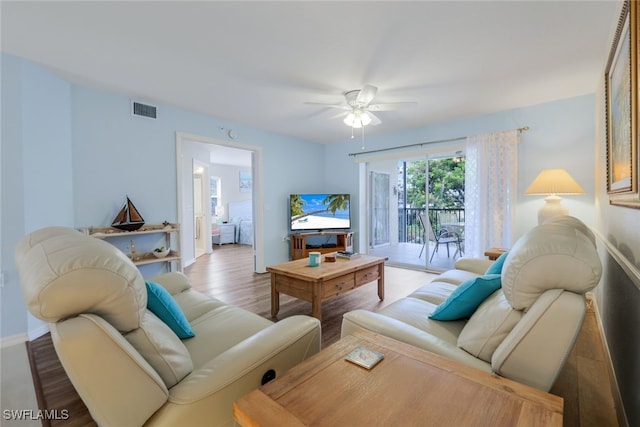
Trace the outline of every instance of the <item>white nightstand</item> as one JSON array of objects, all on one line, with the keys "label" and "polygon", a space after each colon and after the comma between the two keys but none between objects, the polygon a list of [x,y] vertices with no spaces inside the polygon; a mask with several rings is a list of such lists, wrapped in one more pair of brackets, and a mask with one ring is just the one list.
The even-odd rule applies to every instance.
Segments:
[{"label": "white nightstand", "polygon": [[212,230],[212,243],[221,245],[231,243],[231,244],[235,243],[235,224],[219,224]]}]

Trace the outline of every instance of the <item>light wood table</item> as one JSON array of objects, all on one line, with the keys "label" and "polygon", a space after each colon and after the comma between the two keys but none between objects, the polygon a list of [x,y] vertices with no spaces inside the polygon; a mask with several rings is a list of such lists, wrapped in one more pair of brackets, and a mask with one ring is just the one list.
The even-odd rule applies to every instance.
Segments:
[{"label": "light wood table", "polygon": [[[395,340],[365,331],[358,331],[353,335],[347,336],[291,369],[281,376],[243,397],[232,405],[234,418],[242,426],[382,426],[401,425],[514,427],[519,426],[562,426],[563,410],[563,399],[542,391],[459,363]],[[384,359],[370,371],[345,360],[346,355],[360,345],[384,353]]]},{"label": "light wood table", "polygon": [[306,258],[267,267],[267,271],[271,272],[271,313],[274,318],[279,310],[279,294],[282,293],[311,302],[312,306],[312,315],[321,321],[321,302],[345,293],[358,287],[376,280],[378,281],[378,295],[380,300],[384,300],[384,264],[386,258],[360,254],[350,259],[337,258],[335,262],[326,262],[323,257],[320,266],[314,267],[308,266],[310,259]]},{"label": "light wood table", "polygon": [[498,257],[503,254],[503,253],[508,251],[508,249],[504,248],[497,248],[493,247],[495,248],[490,248],[486,250],[485,249],[484,255],[488,257],[490,261],[491,260],[497,260]]}]

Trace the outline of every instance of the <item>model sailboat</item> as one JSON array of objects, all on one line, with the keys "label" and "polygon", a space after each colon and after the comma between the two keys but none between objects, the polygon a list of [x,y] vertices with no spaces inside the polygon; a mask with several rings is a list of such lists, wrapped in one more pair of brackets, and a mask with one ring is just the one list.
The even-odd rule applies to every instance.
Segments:
[{"label": "model sailboat", "polygon": [[126,202],[113,221],[111,226],[122,230],[129,231],[134,231],[139,229],[145,224],[144,220],[136,208],[128,197],[126,197]]}]

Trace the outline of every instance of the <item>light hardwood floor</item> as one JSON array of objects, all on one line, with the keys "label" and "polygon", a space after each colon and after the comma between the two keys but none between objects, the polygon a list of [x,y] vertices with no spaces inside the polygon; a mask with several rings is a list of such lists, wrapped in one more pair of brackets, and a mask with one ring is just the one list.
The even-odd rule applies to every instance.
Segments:
[{"label": "light hardwood floor", "polygon": [[[589,427],[614,427],[619,425],[610,387],[611,382],[606,368],[605,355],[594,311],[590,309],[575,347],[551,392],[564,398],[564,426]],[[195,289],[231,304],[237,305],[270,319],[270,278],[268,274],[255,274],[251,267],[251,247],[239,245],[224,245],[214,248],[213,254],[201,256],[196,263],[186,268],[185,273],[190,279]],[[343,312],[358,308],[376,310],[408,294],[416,288],[432,280],[435,276],[419,271],[385,267],[385,301],[379,301],[375,282],[323,303],[322,342],[324,347],[339,339]],[[72,408],[70,420],[50,423],[53,425],[95,426],[64,372],[47,334],[31,343],[34,358],[33,363],[38,364],[36,388],[40,387],[44,393],[38,397],[45,403],[40,408]],[[296,314],[311,314],[311,304],[282,294],[278,320]]]},{"label": "light hardwood floor", "polygon": [[[297,314],[311,315],[311,303],[283,294],[280,295],[280,309],[276,319],[271,318],[270,275],[253,273],[251,266],[251,247],[243,245],[224,245],[214,248],[213,254],[200,256],[196,263],[186,268],[185,273],[190,279],[194,289],[230,304],[237,305],[271,320],[277,320]],[[342,319],[342,314],[348,311],[358,309],[377,310],[410,293],[415,289],[433,280],[435,275],[416,270],[385,267],[385,301],[380,301],[377,295],[377,282],[370,283],[345,294],[322,303],[323,318],[322,323],[322,344],[324,348],[339,339]]]}]

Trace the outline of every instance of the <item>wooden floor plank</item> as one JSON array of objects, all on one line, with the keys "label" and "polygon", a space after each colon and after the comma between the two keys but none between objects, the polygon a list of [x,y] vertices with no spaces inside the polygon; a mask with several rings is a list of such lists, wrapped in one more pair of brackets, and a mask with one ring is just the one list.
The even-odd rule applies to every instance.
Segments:
[{"label": "wooden floor plank", "polygon": [[[608,370],[604,368],[603,346],[593,310],[585,317],[585,323],[566,365],[551,392],[564,398],[564,427],[614,427],[619,425],[610,392]],[[252,249],[243,245],[224,245],[215,247],[212,254],[201,256],[198,261],[185,269],[185,273],[190,279],[195,289],[225,302],[239,306],[270,319],[270,274],[257,274],[252,271]],[[432,277],[422,272],[388,267],[385,271],[386,292],[384,301],[378,301],[376,282],[366,285],[323,303],[322,341],[324,347],[339,339],[343,312],[359,308],[376,310],[408,294],[416,288],[430,281]],[[49,334],[28,343],[38,381],[33,380],[46,405],[43,409],[68,409],[71,415],[68,420],[58,420],[51,422],[51,426],[92,426],[96,425],[68,379],[57,357]],[[281,308],[276,320],[296,314],[311,314],[310,303],[281,294]]]}]

